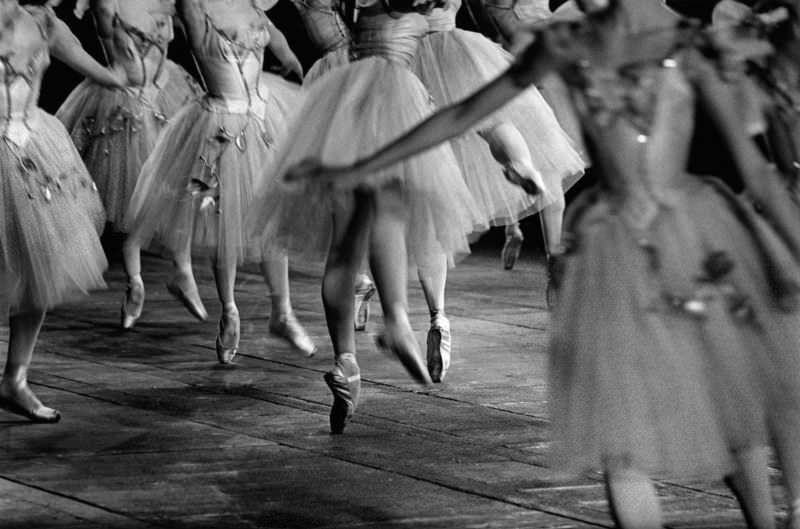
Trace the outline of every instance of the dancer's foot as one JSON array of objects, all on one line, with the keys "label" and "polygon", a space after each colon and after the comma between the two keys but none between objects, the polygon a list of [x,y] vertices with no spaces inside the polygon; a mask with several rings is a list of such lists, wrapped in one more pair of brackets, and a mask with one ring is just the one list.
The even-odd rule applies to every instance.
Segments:
[{"label": "dancer's foot", "polygon": [[366,274],[359,274],[356,282],[354,300],[354,308],[355,312],[354,316],[354,326],[356,331],[361,331],[365,330],[370,317],[370,299],[374,296],[377,291],[375,285]]},{"label": "dancer's foot", "polygon": [[405,325],[392,324],[385,327],[384,334],[378,337],[376,341],[378,346],[388,350],[396,356],[413,379],[420,384],[430,384],[431,380],[424,362],[415,336],[407,322]]},{"label": "dancer's foot", "polygon": [[295,348],[302,352],[306,357],[310,357],[314,355],[317,349],[315,345],[303,327],[297,319],[294,313],[290,312],[290,313],[270,317],[269,331],[272,335],[277,336],[285,340]]},{"label": "dancer's foot", "polygon": [[540,175],[531,167],[520,166],[518,167],[514,163],[509,163],[504,166],[503,171],[504,176],[509,182],[522,188],[527,193],[531,195],[537,195],[541,193],[541,188],[537,181],[541,179]]},{"label": "dancer's foot", "polygon": [[141,316],[145,299],[145,288],[141,277],[137,276],[129,280],[121,308],[120,319],[121,317],[121,326],[124,330],[132,328]]},{"label": "dancer's foot", "polygon": [[341,434],[357,408],[359,400],[361,380],[359,368],[354,353],[344,353],[337,358],[333,369],[324,375],[324,379],[334,397],[330,413],[330,426],[332,434]]},{"label": "dancer's foot", "polygon": [[187,310],[196,318],[201,321],[205,321],[208,317],[208,314],[201,299],[198,288],[193,275],[189,273],[178,272],[166,285],[167,290],[171,294],[184,305]]},{"label": "dancer's foot", "polygon": [[44,406],[34,394],[26,383],[16,385],[4,379],[0,384],[0,408],[12,413],[23,416],[34,422],[45,423],[57,423],[61,418],[60,413],[55,409]]},{"label": "dancer's foot", "polygon": [[506,232],[506,239],[501,254],[501,259],[505,270],[509,270],[513,269],[519,257],[524,239],[524,235],[517,224],[514,228]]},{"label": "dancer's foot", "polygon": [[427,367],[432,381],[437,383],[443,381],[450,366],[451,354],[451,340],[450,323],[448,318],[441,314],[437,314],[431,318],[431,326],[428,332],[427,339]]},{"label": "dancer's foot", "polygon": [[219,332],[216,341],[216,351],[219,362],[223,364],[231,364],[238,353],[238,349],[240,338],[240,320],[238,310],[236,306],[231,304],[225,307],[219,323]]}]

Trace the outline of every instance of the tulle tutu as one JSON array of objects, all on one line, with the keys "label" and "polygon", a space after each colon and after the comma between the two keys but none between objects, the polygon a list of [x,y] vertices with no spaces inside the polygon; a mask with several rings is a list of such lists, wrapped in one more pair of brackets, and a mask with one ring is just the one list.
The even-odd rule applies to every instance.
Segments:
[{"label": "tulle tutu", "polygon": [[767,438],[765,418],[767,408],[796,408],[800,397],[798,341],[800,337],[800,316],[783,307],[800,281],[797,263],[774,233],[723,187],[693,178],[647,228],[633,228],[618,200],[601,195],[599,200],[576,204],[566,233],[573,249],[563,261],[550,345],[550,384],[554,465],[578,471],[622,464],[657,474],[679,477],[720,476],[731,470],[730,450],[764,443]]},{"label": "tulle tutu", "polygon": [[[0,140],[0,271],[0,310],[14,312],[48,309],[87,291],[106,287],[102,275],[108,264],[98,238],[97,223],[102,220],[102,205],[89,176],[63,125],[55,118],[38,109],[29,111],[26,122],[30,129],[19,123],[11,125],[19,127]],[[5,129],[9,122],[0,121],[0,129]]]},{"label": "tulle tutu", "polygon": [[304,85],[306,86],[316,81],[330,71],[340,66],[346,65],[350,62],[349,55],[349,49],[346,45],[328,52],[318,59],[307,72],[304,78]]},{"label": "tulle tutu", "polygon": [[552,73],[541,79],[538,87],[543,97],[552,110],[559,124],[572,142],[575,148],[588,167],[591,162],[583,135],[582,128],[567,85],[559,75]]},{"label": "tulle tutu", "polygon": [[294,105],[292,101],[299,92],[270,74],[263,74],[261,93],[268,96],[263,107],[255,104],[248,113],[247,101],[229,101],[208,97],[190,103],[174,118],[163,132],[155,150],[144,166],[130,204],[124,227],[143,247],[154,241],[173,254],[191,244],[193,255],[205,255],[226,263],[260,260],[262,255],[259,243],[248,237],[242,226],[256,187],[274,175],[265,169],[274,164],[274,142],[285,134],[285,116]]},{"label": "tulle tutu", "polygon": [[[471,190],[483,207],[501,224],[535,212],[548,204],[548,198],[566,191],[582,175],[585,165],[570,139],[560,126],[552,111],[536,88],[530,88],[468,133],[452,143]],[[423,38],[417,57],[416,71],[439,107],[460,101],[503,73],[512,64],[512,56],[496,44],[477,33],[457,29],[432,33]],[[500,123],[511,123],[520,131],[531,153],[533,166],[541,175],[546,191],[539,198],[527,196],[518,188],[504,181],[500,167],[477,132],[491,128]]]},{"label": "tulle tutu", "polygon": [[60,108],[56,115],[65,125],[97,185],[107,212],[108,221],[118,230],[124,219],[131,195],[145,161],[154,148],[159,134],[171,117],[184,105],[202,94],[202,90],[180,66],[168,61],[166,65],[166,79],[162,81],[164,87],[149,86],[142,90],[138,88],[113,89],[85,80],[70,95]]},{"label": "tulle tutu", "polygon": [[[281,179],[271,180],[259,192],[249,222],[250,231],[263,239],[266,245],[290,250],[290,255],[322,260],[328,251],[333,211],[340,200],[347,200],[355,186],[377,189],[385,185],[398,186],[408,207],[407,244],[411,264],[424,264],[426,259],[446,254],[452,261],[469,252],[469,234],[486,229],[480,212],[465,184],[449,146],[439,146],[379,172],[368,175],[357,183],[334,185],[334,192],[312,181],[301,185],[285,185]],[[308,157],[314,157],[331,164],[347,164],[372,153],[418,123],[433,111],[428,95],[418,78],[405,67],[373,56],[331,71],[305,91],[303,104],[295,115],[282,144],[275,174],[281,177],[290,166]]]}]

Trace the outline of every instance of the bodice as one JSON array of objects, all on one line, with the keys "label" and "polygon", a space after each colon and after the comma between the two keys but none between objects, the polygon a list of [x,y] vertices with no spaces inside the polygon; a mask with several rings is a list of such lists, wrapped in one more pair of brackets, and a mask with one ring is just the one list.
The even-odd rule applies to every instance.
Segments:
[{"label": "bodice", "polygon": [[585,67],[570,82],[576,94],[576,101],[583,125],[596,147],[604,185],[607,190],[620,201],[628,215],[637,224],[645,224],[652,218],[659,207],[672,204],[677,191],[689,177],[686,172],[694,120],[694,91],[688,79],[682,57],[666,58],[660,63],[645,63],[615,71]]},{"label": "bodice", "polygon": [[236,34],[232,34],[216,25],[210,15],[206,12],[204,36],[200,49],[196,49],[195,52],[207,86],[208,93],[212,96],[225,99],[251,102],[259,96],[259,81],[262,69],[265,48],[269,42],[269,21],[263,11],[254,8],[254,19],[250,25],[239,29]]},{"label": "bodice", "polygon": [[334,2],[330,0],[293,0],[302,20],[309,37],[316,46],[324,53],[349,45],[352,39],[350,32],[341,14],[334,6]]},{"label": "bodice", "polygon": [[354,59],[376,56],[411,67],[415,59],[420,40],[428,31],[428,24],[424,16],[416,13],[404,13],[400,15],[379,14],[360,17],[357,24],[353,53]]},{"label": "bodice", "polygon": [[456,16],[461,4],[461,0],[448,0],[443,7],[436,7],[425,16],[429,26],[429,32],[441,32],[454,30],[456,26]]},{"label": "bodice", "polygon": [[[0,131],[5,137],[13,122],[23,122],[30,111],[36,108],[43,76],[50,62],[48,35],[48,12],[41,8],[30,8],[25,9],[33,17],[24,17],[26,23],[34,26],[33,33],[39,37],[32,42],[20,43],[11,50],[0,54]],[[23,27],[24,22],[18,26]]]},{"label": "bodice", "polygon": [[129,84],[135,86],[143,86],[159,81],[167,55],[167,47],[174,37],[172,22],[174,11],[174,0],[144,0],[139,4],[146,13],[147,27],[139,20],[137,24],[126,20],[120,11],[118,3],[112,21],[113,33],[112,46],[106,50],[113,62],[122,66],[126,72]]}]

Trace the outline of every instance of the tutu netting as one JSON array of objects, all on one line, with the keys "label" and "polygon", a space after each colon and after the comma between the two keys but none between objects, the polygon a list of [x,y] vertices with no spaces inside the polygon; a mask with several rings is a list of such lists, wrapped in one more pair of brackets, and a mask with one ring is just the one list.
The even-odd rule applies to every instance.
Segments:
[{"label": "tutu netting", "polygon": [[[451,261],[469,252],[469,235],[486,228],[480,212],[464,182],[450,147],[440,146],[353,183],[334,186],[334,192],[314,182],[288,186],[279,179],[271,180],[260,191],[250,219],[250,230],[264,239],[265,245],[288,249],[293,256],[322,259],[328,252],[332,214],[338,200],[345,200],[355,186],[377,189],[386,185],[398,185],[408,206],[407,241],[410,263],[423,264],[427,258],[445,253]],[[405,67],[374,56],[331,71],[307,90],[281,147],[275,175],[283,175],[290,166],[308,157],[316,157],[329,164],[346,164],[372,153],[421,121],[433,111],[428,95],[418,78]]]},{"label": "tutu netting", "polygon": [[800,333],[800,316],[783,309],[799,283],[797,263],[775,235],[722,187],[693,179],[681,188],[646,228],[633,228],[618,200],[605,196],[578,205],[568,224],[574,250],[564,258],[551,339],[550,387],[554,464],[577,471],[602,468],[619,463],[655,474],[682,477],[723,475],[731,470],[730,450],[766,442],[765,409],[795,408],[800,392],[797,376],[800,364],[796,349]]},{"label": "tutu netting", "polygon": [[167,121],[187,103],[201,95],[202,90],[181,67],[167,60],[161,89],[155,85],[144,88],[113,89],[85,80],[69,96],[56,115],[66,126],[99,190],[108,215],[108,220],[117,230],[121,227],[132,194],[143,165],[154,148],[160,132],[166,125]]},{"label": "tutu netting", "polygon": [[[11,123],[12,132],[0,141],[0,202],[2,209],[0,216],[0,308],[4,311],[46,310],[93,289],[104,288],[103,273],[107,264],[98,236],[97,226],[102,224],[102,205],[82,162],[62,124],[55,118],[38,109],[29,110],[25,123]],[[10,123],[0,120],[0,129],[5,129]]]},{"label": "tutu netting", "polygon": [[275,76],[263,74],[261,95],[269,94],[263,105],[254,105],[248,110],[247,101],[229,101],[208,97],[192,102],[181,111],[164,130],[155,150],[145,165],[131,201],[125,227],[144,247],[154,241],[173,254],[191,244],[192,254],[210,256],[222,262],[239,262],[262,259],[259,243],[245,235],[243,223],[257,186],[273,175],[264,169],[273,165],[274,155],[273,143],[285,134],[285,117],[293,103],[283,98],[296,96],[298,90],[278,82]]},{"label": "tutu netting", "polygon": [[342,46],[326,53],[311,66],[304,78],[304,85],[307,86],[321,78],[325,74],[338,67],[349,63],[349,48],[346,46]]},{"label": "tutu netting", "polygon": [[[484,211],[488,211],[498,223],[517,220],[546,206],[549,202],[548,198],[566,191],[582,175],[585,164],[567,134],[561,129],[553,112],[536,89],[530,88],[461,138],[453,142],[453,146],[471,190],[478,200],[483,200]],[[417,59],[416,71],[439,107],[460,101],[503,73],[512,64],[512,56],[496,44],[477,33],[456,29],[431,33],[422,39]],[[541,176],[546,191],[539,197],[530,197],[504,180],[500,167],[491,154],[488,146],[480,137],[478,131],[489,129],[501,123],[510,123],[517,128],[526,142],[532,158],[533,166]]]}]

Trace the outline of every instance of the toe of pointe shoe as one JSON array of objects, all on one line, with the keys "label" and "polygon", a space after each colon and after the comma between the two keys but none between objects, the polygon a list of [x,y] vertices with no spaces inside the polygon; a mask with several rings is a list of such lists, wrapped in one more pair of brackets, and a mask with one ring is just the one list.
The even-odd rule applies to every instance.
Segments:
[{"label": "toe of pointe shoe", "polygon": [[513,269],[520,255],[523,239],[518,237],[508,237],[502,249],[501,258],[505,270],[509,270]]},{"label": "toe of pointe shoe", "polygon": [[[409,347],[408,344],[398,343],[390,343],[385,335],[381,335],[375,340],[378,346],[389,351],[394,354],[412,378],[418,383],[424,385],[430,385],[432,382],[425,363],[419,354],[417,354],[415,347]],[[415,339],[412,334],[409,339]]]},{"label": "toe of pointe shoe", "polygon": [[360,375],[356,375],[349,377],[345,377],[343,373],[338,368],[324,374],[324,379],[330,390],[333,396],[333,402],[330,413],[330,429],[332,434],[341,434],[351,419],[356,409],[356,402],[351,391],[351,384],[360,384]]},{"label": "toe of pointe shoe", "polygon": [[285,340],[296,349],[309,358],[316,354],[317,348],[302,326],[293,315],[273,319],[269,326],[269,332],[273,335],[281,338]]},{"label": "toe of pointe shoe", "polygon": [[445,325],[433,324],[429,331],[427,338],[427,366],[429,375],[434,383],[439,383],[443,381],[445,377],[450,364],[451,344],[451,338],[449,325]]},{"label": "toe of pointe shoe", "polygon": [[229,365],[234,363],[235,359],[238,354],[238,347],[224,347],[219,337],[218,337],[216,341],[216,352],[218,360],[220,364]]},{"label": "toe of pointe shoe", "polygon": [[58,423],[61,419],[61,414],[57,410],[41,406],[36,409],[29,409],[21,404],[10,398],[4,397],[0,399],[0,408],[8,412],[25,417],[33,422],[40,423]]},{"label": "toe of pointe shoe", "polygon": [[189,291],[184,290],[177,282],[172,281],[166,284],[167,291],[183,304],[186,309],[197,319],[201,321],[207,320],[208,314],[197,289]]}]

